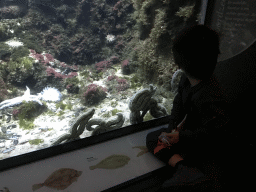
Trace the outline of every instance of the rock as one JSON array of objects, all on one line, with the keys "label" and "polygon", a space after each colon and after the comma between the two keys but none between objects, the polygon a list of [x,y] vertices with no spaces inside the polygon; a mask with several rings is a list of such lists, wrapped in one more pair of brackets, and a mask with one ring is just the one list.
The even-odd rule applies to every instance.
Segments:
[{"label": "rock", "polygon": [[17,127],[17,125],[15,124],[11,124],[7,126],[7,129],[12,129]]},{"label": "rock", "polygon": [[15,145],[19,144],[18,143],[18,140],[14,140],[13,143]]},{"label": "rock", "polygon": [[1,127],[2,132],[5,133],[6,133],[7,129],[7,128],[8,127],[5,126]]},{"label": "rock", "polygon": [[104,108],[104,109],[101,110],[101,114],[102,113],[104,112],[108,110]]},{"label": "rock", "polygon": [[8,116],[6,122],[7,123],[9,123],[11,120],[11,116]]}]

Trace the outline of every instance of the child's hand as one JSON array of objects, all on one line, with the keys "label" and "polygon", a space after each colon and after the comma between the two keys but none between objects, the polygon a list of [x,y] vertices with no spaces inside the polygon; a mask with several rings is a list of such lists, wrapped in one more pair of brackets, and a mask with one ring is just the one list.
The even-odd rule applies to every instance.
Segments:
[{"label": "child's hand", "polygon": [[[162,132],[160,136],[159,137],[160,141],[164,142],[162,143],[166,143],[169,144],[167,143],[169,142],[170,145],[177,143],[179,140],[179,132],[174,130],[170,133]],[[166,138],[167,140],[168,142],[167,142],[166,141],[161,139],[162,136],[166,136],[168,138]]]},{"label": "child's hand", "polygon": [[178,131],[174,131],[174,130],[170,133],[166,133],[166,135],[168,138],[168,140],[170,144],[174,144],[178,143],[179,139],[179,132]]}]

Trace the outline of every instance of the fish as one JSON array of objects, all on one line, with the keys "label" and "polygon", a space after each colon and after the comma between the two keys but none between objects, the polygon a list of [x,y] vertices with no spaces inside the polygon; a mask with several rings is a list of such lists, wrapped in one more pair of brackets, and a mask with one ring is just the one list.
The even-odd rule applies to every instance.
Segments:
[{"label": "fish", "polygon": [[130,160],[130,158],[128,156],[124,155],[119,155],[113,154],[115,155],[112,155],[104,159],[97,164],[93,166],[89,166],[90,170],[93,170],[97,168],[110,169],[115,169],[125,166]]},{"label": "fish", "polygon": [[39,184],[35,184],[32,186],[32,190],[35,191],[39,189],[44,186],[51,188],[53,188],[59,190],[63,190],[70,186],[73,182],[77,181],[77,179],[82,173],[82,171],[78,171],[73,169],[67,168],[60,168],[52,173],[45,181],[44,183]]},{"label": "fish", "polygon": [[149,152],[147,147],[145,146],[136,146],[131,148],[138,148],[142,150],[143,151],[141,151],[137,154],[137,158],[138,157],[148,152]]}]

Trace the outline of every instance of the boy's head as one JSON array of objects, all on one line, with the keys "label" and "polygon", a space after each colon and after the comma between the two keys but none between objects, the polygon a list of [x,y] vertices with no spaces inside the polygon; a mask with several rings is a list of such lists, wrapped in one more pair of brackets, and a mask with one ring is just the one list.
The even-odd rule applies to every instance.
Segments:
[{"label": "boy's head", "polygon": [[188,76],[195,79],[202,80],[209,78],[213,73],[217,62],[218,54],[220,53],[219,48],[219,34],[213,30],[203,25],[196,25],[191,27],[183,29],[175,38],[173,41],[173,48],[172,48],[174,56],[175,62],[186,74]]}]

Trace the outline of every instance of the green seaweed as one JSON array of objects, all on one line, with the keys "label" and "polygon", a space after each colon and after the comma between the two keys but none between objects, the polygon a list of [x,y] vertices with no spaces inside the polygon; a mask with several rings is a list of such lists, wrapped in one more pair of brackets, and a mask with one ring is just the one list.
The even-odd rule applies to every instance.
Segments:
[{"label": "green seaweed", "polygon": [[23,128],[23,130],[29,130],[34,128],[35,126],[33,122],[34,122],[34,118],[33,120],[19,119],[19,124],[20,128]]},{"label": "green seaweed", "polygon": [[154,117],[151,116],[150,113],[146,113],[146,114],[143,119],[143,121],[148,121],[153,119]]},{"label": "green seaweed", "polygon": [[18,60],[19,64],[20,62],[20,67],[25,68],[27,70],[29,70],[33,67],[34,59],[29,57],[24,57],[19,59]]},{"label": "green seaweed", "polygon": [[114,116],[116,115],[116,113],[121,112],[123,111],[117,109],[113,109],[111,112],[113,117]]},{"label": "green seaweed", "polygon": [[2,22],[1,20],[0,27],[0,41],[1,41],[8,38],[8,25],[6,23],[2,23]]},{"label": "green seaweed", "polygon": [[116,107],[118,104],[118,102],[116,101],[111,101],[111,105],[110,103],[111,107]]},{"label": "green seaweed", "polygon": [[17,61],[17,62],[21,60],[19,59],[29,55],[29,53],[30,53],[28,48],[23,46],[18,46],[20,47],[17,47],[12,50],[12,54],[11,57],[13,61]]},{"label": "green seaweed", "polygon": [[56,105],[56,108],[60,108],[62,110],[68,109],[71,110],[72,108],[72,104],[70,102],[66,104],[67,103],[63,103],[63,101],[56,103],[55,107]]},{"label": "green seaweed", "polygon": [[39,145],[39,144],[44,142],[44,140],[42,139],[35,139],[33,140],[29,140],[29,143],[32,145]]},{"label": "green seaweed", "polygon": [[18,114],[19,124],[20,128],[27,129],[33,129],[34,127],[34,123],[35,115],[38,114],[39,110],[39,104],[34,102],[30,101],[29,102],[23,101],[21,106],[19,108],[20,113]]},{"label": "green seaweed", "polygon": [[5,56],[11,55],[11,52],[8,45],[4,43],[1,42],[0,45],[0,59],[4,59]]},{"label": "green seaweed", "polygon": [[131,84],[131,88],[134,89],[138,87],[141,87],[142,85],[141,81],[138,75],[135,74],[130,80]]},{"label": "green seaweed", "polygon": [[111,117],[110,112],[106,112],[108,113],[104,113],[102,116],[102,117],[107,118]]}]

